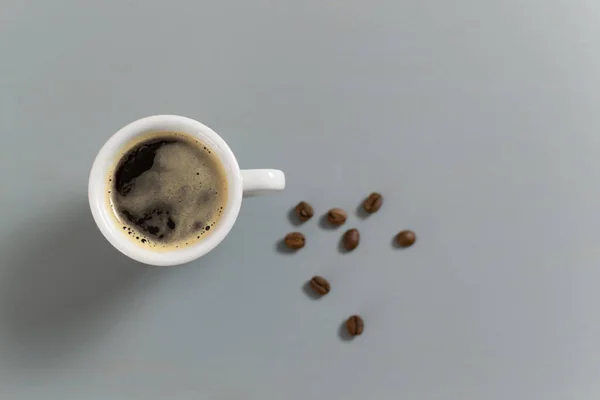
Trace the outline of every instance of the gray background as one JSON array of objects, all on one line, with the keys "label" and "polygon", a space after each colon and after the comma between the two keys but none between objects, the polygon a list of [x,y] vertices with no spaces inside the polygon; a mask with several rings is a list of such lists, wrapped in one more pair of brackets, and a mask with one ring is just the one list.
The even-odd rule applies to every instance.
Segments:
[{"label": "gray background", "polygon": [[[600,188],[600,3],[596,0],[393,0],[214,1],[192,0],[49,1],[0,0],[0,149],[2,222],[0,232],[0,396],[4,399],[404,399],[597,399],[600,394],[600,247],[598,243]],[[86,198],[87,175],[94,157],[109,135],[133,119],[157,113],[175,113],[198,119],[219,132],[230,144],[244,168],[281,168],[287,173],[288,189],[280,195],[245,200],[237,225],[223,244],[208,256],[180,269],[151,269],[126,259],[106,243],[91,221]],[[319,215],[334,205],[353,211],[348,225],[360,228],[363,242],[353,254],[339,254],[337,247],[341,232],[321,228],[317,217],[298,229],[287,219],[289,208],[302,199],[312,202]],[[277,240],[296,228],[308,235],[308,246],[296,255],[277,252]],[[375,189],[386,195],[383,209],[366,220],[354,213],[364,196]],[[303,283],[317,272],[329,278],[334,289],[319,301],[304,293]],[[365,334],[350,342],[340,335],[340,324],[353,312],[364,316]],[[394,249],[390,240],[398,230],[409,227],[418,232],[419,242],[409,250]]]}]

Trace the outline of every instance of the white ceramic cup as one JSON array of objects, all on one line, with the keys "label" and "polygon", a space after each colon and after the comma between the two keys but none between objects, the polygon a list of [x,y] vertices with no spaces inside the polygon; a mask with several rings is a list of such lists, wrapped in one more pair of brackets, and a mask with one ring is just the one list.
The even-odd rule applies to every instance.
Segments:
[{"label": "white ceramic cup", "polygon": [[[100,230],[109,242],[122,253],[133,259],[146,264],[158,266],[173,266],[189,262],[203,256],[213,249],[227,236],[234,224],[239,213],[243,195],[255,195],[285,189],[285,177],[282,171],[269,169],[241,170],[233,153],[225,141],[210,128],[195,120],[181,116],[169,115],[158,115],[137,120],[122,128],[111,137],[100,150],[93,164],[89,178],[88,193],[90,208],[95,221]],[[160,132],[177,132],[189,135],[208,145],[218,156],[226,172],[228,188],[228,197],[226,206],[221,217],[211,232],[205,239],[187,247],[166,251],[143,247],[125,235],[121,226],[114,217],[107,194],[109,173],[118,161],[126,145],[137,137]]]}]

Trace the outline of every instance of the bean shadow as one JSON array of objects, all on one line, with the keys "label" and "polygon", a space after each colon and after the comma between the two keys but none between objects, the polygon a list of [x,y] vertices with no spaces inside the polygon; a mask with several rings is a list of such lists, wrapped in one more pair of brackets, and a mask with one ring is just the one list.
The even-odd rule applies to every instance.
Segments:
[{"label": "bean shadow", "polygon": [[344,244],[344,237],[346,230],[340,237],[340,238],[338,242],[338,252],[342,254],[347,254],[352,252],[356,250],[357,249],[350,250],[346,249],[345,245]]},{"label": "bean shadow", "polygon": [[363,206],[364,200],[362,200],[358,205],[356,208],[355,213],[357,216],[359,218],[364,220],[368,218],[371,214],[370,214],[367,212],[365,210]]},{"label": "bean shadow", "polygon": [[299,226],[303,224],[303,221],[300,220],[297,215],[295,210],[295,206],[291,208],[288,213],[288,219],[290,223],[294,226]]},{"label": "bean shadow", "polygon": [[333,225],[330,223],[327,217],[327,213],[325,214],[323,214],[319,221],[319,225],[322,229],[329,230],[335,230],[340,227],[339,226]]},{"label": "bean shadow", "polygon": [[285,243],[285,239],[280,239],[275,245],[275,249],[278,253],[283,254],[293,254],[297,252],[297,250],[292,249],[288,247]]},{"label": "bean shadow", "polygon": [[22,231],[15,232],[7,246],[7,251],[0,256],[3,261],[2,275],[0,281],[0,330],[11,345],[9,354],[18,365],[52,365],[76,353],[100,335],[105,334],[138,302],[140,290],[164,274],[163,270],[149,267],[131,260],[114,249],[104,238],[95,225],[87,204],[85,200],[44,211],[24,222]]},{"label": "bean shadow", "polygon": [[317,293],[312,289],[310,285],[310,281],[306,281],[303,286],[302,289],[306,296],[310,298],[312,300],[318,300],[322,298],[322,296]]},{"label": "bean shadow", "polygon": [[343,341],[349,341],[353,340],[353,338],[348,332],[346,324],[346,320],[343,320],[339,326],[338,331],[338,337]]}]

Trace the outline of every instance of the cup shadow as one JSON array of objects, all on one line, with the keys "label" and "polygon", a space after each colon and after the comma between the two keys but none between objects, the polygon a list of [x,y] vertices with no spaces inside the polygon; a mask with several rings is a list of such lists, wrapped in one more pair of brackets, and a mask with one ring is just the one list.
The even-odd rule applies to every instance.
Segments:
[{"label": "cup shadow", "polygon": [[9,251],[1,256],[4,263],[0,283],[0,330],[11,342],[11,354],[20,362],[39,364],[50,363],[65,357],[115,325],[115,319],[132,308],[139,290],[131,290],[143,280],[147,284],[153,278],[157,278],[162,272],[131,260],[121,254],[108,243],[96,227],[86,202],[80,201],[35,215],[35,221],[26,222],[22,231],[14,233],[8,246]]}]

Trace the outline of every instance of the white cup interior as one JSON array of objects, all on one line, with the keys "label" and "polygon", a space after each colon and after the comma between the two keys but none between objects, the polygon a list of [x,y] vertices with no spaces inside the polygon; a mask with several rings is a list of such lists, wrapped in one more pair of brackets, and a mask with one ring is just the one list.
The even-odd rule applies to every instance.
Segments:
[{"label": "white cup interior", "polygon": [[[160,115],[145,118],[135,121],[119,130],[107,141],[98,154],[93,164],[89,179],[88,194],[91,211],[98,227],[109,242],[125,255],[142,263],[158,266],[171,266],[186,263],[202,256],[218,245],[230,231],[239,213],[242,199],[242,180],[239,166],[233,153],[224,140],[210,128],[197,121],[185,117],[170,115]],[[145,246],[130,239],[124,232],[114,217],[107,195],[109,188],[109,174],[119,159],[126,145],[130,144],[135,138],[165,131],[183,133],[196,138],[211,148],[219,157],[227,174],[228,194],[227,202],[224,212],[209,235],[200,241],[182,248],[170,250],[161,250]]]}]

